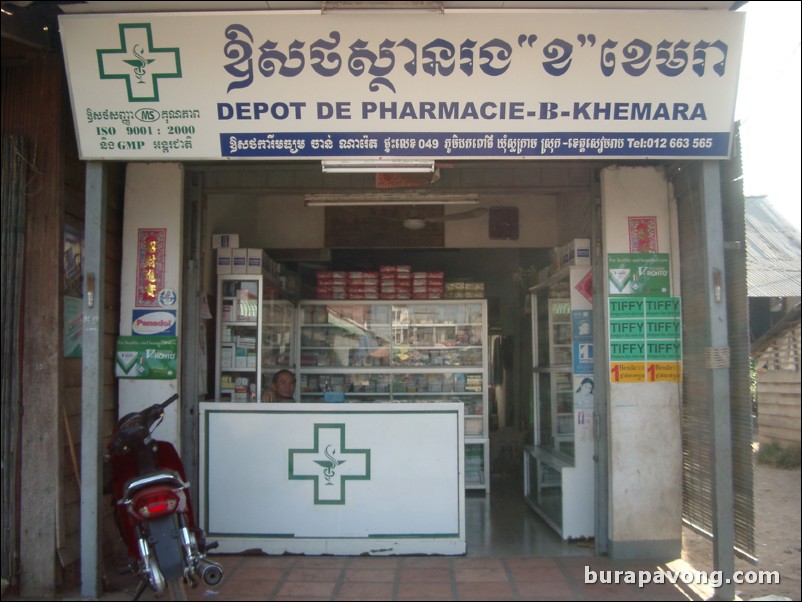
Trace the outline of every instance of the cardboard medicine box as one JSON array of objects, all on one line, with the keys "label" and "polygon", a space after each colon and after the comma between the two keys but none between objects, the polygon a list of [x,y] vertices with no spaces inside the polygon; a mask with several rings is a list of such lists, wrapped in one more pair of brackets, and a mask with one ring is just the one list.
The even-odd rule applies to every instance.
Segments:
[{"label": "cardboard medicine box", "polygon": [[231,274],[232,272],[233,249],[229,248],[219,248],[216,250],[217,258],[216,256],[217,274]]},{"label": "cardboard medicine box", "polygon": [[244,248],[231,248],[232,255],[231,270],[231,274],[246,274],[247,272],[248,249]]},{"label": "cardboard medicine box", "polygon": [[575,239],[571,241],[563,247],[561,265],[590,265],[590,239]]},{"label": "cardboard medicine box", "polygon": [[246,274],[260,275],[267,271],[269,260],[264,250],[260,249],[254,249],[251,248],[247,249],[246,262]]},{"label": "cardboard medicine box", "polygon": [[239,234],[212,234],[212,243],[213,249],[230,248],[235,248],[239,247]]}]

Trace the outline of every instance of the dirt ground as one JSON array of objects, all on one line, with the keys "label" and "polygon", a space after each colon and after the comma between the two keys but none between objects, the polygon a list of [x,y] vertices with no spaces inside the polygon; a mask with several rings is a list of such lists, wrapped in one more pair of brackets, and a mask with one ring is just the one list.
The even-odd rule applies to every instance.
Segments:
[{"label": "dirt ground", "polygon": [[[772,585],[740,584],[735,585],[736,593],[744,600],[773,595],[802,601],[801,537],[800,510],[801,473],[799,468],[792,470],[779,469],[757,464],[754,472],[756,552],[759,560],[758,567],[737,558],[735,571],[779,571],[781,583]],[[712,543],[685,527],[683,535],[683,558],[697,570],[711,571],[713,567],[712,556]]]}]

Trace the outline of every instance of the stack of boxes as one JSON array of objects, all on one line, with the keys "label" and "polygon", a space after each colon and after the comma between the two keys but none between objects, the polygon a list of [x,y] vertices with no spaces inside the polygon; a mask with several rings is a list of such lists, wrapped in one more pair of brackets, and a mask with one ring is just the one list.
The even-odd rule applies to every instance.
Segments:
[{"label": "stack of boxes", "polygon": [[538,283],[545,282],[554,273],[565,267],[577,265],[591,265],[590,239],[585,238],[583,239],[574,239],[564,245],[553,248],[551,252],[551,265],[541,269],[538,273]]},{"label": "stack of boxes", "polygon": [[441,299],[445,298],[445,279],[444,272],[440,271],[432,271],[428,272],[414,272],[412,279],[412,298],[418,300]]},{"label": "stack of boxes", "polygon": [[336,300],[343,300],[347,299],[348,281],[347,272],[333,271],[319,271],[315,274],[317,279],[316,294],[317,299]]},{"label": "stack of boxes", "polygon": [[558,251],[560,259],[560,267],[575,265],[590,265],[590,239],[574,239],[565,245],[558,247]]},{"label": "stack of boxes", "polygon": [[336,300],[370,300],[379,298],[379,273],[358,271],[351,272],[337,271],[320,271],[315,274],[317,278],[316,295],[317,299]]},{"label": "stack of boxes", "polygon": [[299,290],[297,275],[289,271],[281,264],[273,260],[261,249],[239,247],[239,234],[212,234],[213,247],[217,253],[216,262],[218,275],[260,275],[265,277],[266,283],[265,292],[272,290],[281,290],[292,296],[296,295]]},{"label": "stack of boxes", "polygon": [[379,267],[380,283],[380,298],[387,300],[408,300],[412,298],[412,289],[413,283],[411,266],[405,265],[387,265]]},{"label": "stack of boxes", "polygon": [[484,283],[470,280],[449,280],[445,285],[445,298],[450,299],[481,299],[485,297],[485,292]]},{"label": "stack of boxes", "polygon": [[413,300],[444,299],[446,289],[444,271],[413,272],[410,265],[386,265],[380,267],[378,272],[368,271],[345,272],[341,271],[317,271],[316,298],[326,300]]},{"label": "stack of boxes", "polygon": [[348,280],[347,289],[347,298],[354,300],[370,300],[379,298],[379,272],[356,271],[347,273]]}]

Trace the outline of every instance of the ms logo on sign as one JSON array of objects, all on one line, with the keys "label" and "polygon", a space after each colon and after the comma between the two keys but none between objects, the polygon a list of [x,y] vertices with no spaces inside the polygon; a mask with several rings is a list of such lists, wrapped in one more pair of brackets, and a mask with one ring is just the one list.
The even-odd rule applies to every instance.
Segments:
[{"label": "ms logo on sign", "polygon": [[345,442],[345,424],[314,424],[314,446],[310,449],[289,449],[289,480],[312,480],[314,484],[314,504],[345,505],[345,483],[350,480],[370,480],[370,449],[347,449]]},{"label": "ms logo on sign", "polygon": [[100,79],[125,79],[129,102],[140,102],[159,101],[158,81],[162,78],[182,78],[179,48],[154,47],[152,37],[151,26],[148,22],[140,24],[119,24],[120,48],[98,49],[97,56]]}]

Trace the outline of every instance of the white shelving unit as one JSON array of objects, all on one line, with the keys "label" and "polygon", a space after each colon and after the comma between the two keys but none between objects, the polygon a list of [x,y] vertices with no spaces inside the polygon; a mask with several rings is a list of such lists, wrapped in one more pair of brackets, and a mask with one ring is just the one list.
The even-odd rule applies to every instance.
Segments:
[{"label": "white shelving unit", "polygon": [[439,300],[430,301],[303,301],[299,307],[299,359],[298,395],[301,402],[345,401],[350,402],[459,402],[465,405],[465,488],[490,490],[487,373],[487,327],[486,304],[484,300]]},{"label": "white shelving unit", "polygon": [[569,299],[548,299],[548,319],[550,371],[550,413],[552,417],[550,438],[557,451],[571,454],[574,441],[573,416],[573,390],[572,367],[571,304]]},{"label": "white shelving unit", "polygon": [[220,275],[218,279],[217,323],[215,365],[215,396],[218,401],[259,402],[264,385],[272,378],[272,374],[283,368],[294,370],[294,354],[293,350],[295,309],[293,303],[280,297],[280,292],[276,284],[268,277],[256,275]]},{"label": "white shelving unit", "polygon": [[525,498],[528,504],[565,539],[591,538],[594,534],[593,397],[592,326],[592,302],[587,296],[591,266],[570,266],[559,271],[547,281],[531,289],[533,341],[534,419],[534,446],[527,447],[525,454]]}]

